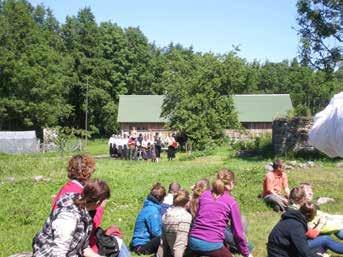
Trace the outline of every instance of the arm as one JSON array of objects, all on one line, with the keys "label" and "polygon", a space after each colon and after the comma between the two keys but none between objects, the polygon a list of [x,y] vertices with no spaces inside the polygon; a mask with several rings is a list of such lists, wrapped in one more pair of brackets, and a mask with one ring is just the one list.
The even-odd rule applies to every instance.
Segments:
[{"label": "arm", "polygon": [[284,172],[283,184],[284,190],[287,197],[288,199],[290,191],[289,189],[288,182],[288,178],[286,174]]},{"label": "arm", "polygon": [[151,235],[151,239],[152,238],[156,237],[161,236],[161,229],[162,223],[161,216],[159,212],[160,211],[155,211],[157,212],[153,212],[148,218],[146,222],[147,226],[148,226],[148,230]]},{"label": "arm", "polygon": [[102,219],[104,212],[104,208],[102,205],[96,208],[96,210],[95,217],[94,215],[93,222],[93,229],[94,229],[98,228],[101,224],[102,223]]},{"label": "arm", "polygon": [[183,257],[184,252],[186,248],[188,240],[188,236],[190,228],[191,220],[191,216],[189,215],[185,221],[179,223],[176,236],[175,242],[173,248],[174,257]]},{"label": "arm", "polygon": [[240,252],[244,257],[249,256],[249,250],[246,238],[241,221],[241,217],[239,208],[237,203],[235,202],[231,207],[231,225],[234,238]]},{"label": "arm", "polygon": [[73,239],[73,234],[76,227],[77,221],[77,220],[73,214],[69,213],[64,213],[62,212],[52,223],[53,237],[54,237],[52,250],[53,256],[66,256],[67,252],[70,250],[69,247]]},{"label": "arm", "polygon": [[311,252],[308,243],[306,239],[305,233],[306,231],[301,226],[297,226],[290,229],[290,239],[292,243],[296,249],[299,255],[299,257],[317,257],[318,255]]}]

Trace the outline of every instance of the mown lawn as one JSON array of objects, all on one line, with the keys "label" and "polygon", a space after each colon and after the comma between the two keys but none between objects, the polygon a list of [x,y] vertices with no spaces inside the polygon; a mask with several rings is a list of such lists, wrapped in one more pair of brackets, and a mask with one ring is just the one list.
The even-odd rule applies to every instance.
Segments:
[{"label": "mown lawn", "polygon": [[[225,148],[219,148],[213,155],[184,161],[177,159],[170,162],[164,159],[159,163],[130,162],[103,158],[107,153],[107,146],[105,141],[89,142],[87,150],[96,155],[102,155],[97,160],[97,170],[94,176],[105,180],[110,184],[112,191],[112,196],[106,207],[103,228],[113,224],[119,224],[125,235],[125,240],[128,244],[131,237],[136,216],[142,205],[144,199],[153,183],[159,181],[167,187],[170,182],[177,181],[184,187],[188,189],[197,180],[204,177],[212,179],[218,169],[225,166],[235,171],[237,177],[236,186],[233,193],[240,204],[242,213],[247,216],[249,223],[248,238],[255,244],[254,256],[261,257],[266,257],[265,246],[269,232],[280,216],[270,210],[257,197],[261,190],[265,164],[272,160],[264,159],[240,159],[235,157]],[[32,238],[41,227],[49,213],[51,197],[66,182],[66,166],[68,155],[63,158],[56,154],[38,154],[36,155],[0,155],[0,256],[7,256],[17,252],[30,251]],[[336,198],[336,203],[325,205],[321,209],[335,213],[343,213],[343,197],[341,191],[343,183],[343,170],[335,168],[335,163],[328,161],[322,162],[318,161],[319,167],[303,170],[293,170],[288,173],[291,187],[301,182],[308,182],[313,183],[316,196],[326,196]],[[33,180],[35,176],[42,176],[46,179],[38,182]]]}]

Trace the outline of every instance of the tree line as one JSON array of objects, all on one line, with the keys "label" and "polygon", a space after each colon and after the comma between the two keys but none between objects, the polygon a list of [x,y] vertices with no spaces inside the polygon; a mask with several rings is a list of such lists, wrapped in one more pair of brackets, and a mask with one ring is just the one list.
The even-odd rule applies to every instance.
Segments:
[{"label": "tree line", "polygon": [[[170,124],[181,122],[179,117],[193,115],[194,119],[188,126],[194,130],[199,128],[201,117],[205,116],[215,120],[221,119],[217,113],[228,108],[227,115],[233,115],[232,100],[223,98],[232,94],[275,93],[290,93],[296,114],[303,115],[313,114],[325,106],[333,94],[343,89],[343,68],[331,71],[319,70],[295,58],[281,62],[255,61],[250,62],[239,56],[239,49],[233,49],[224,54],[204,53],[194,51],[192,47],[187,47],[172,43],[164,47],[158,47],[150,41],[138,27],[124,28],[113,22],[105,22],[97,23],[90,8],[81,9],[76,16],[68,16],[61,25],[54,16],[52,10],[42,5],[32,6],[27,0],[0,0],[0,130],[19,130],[34,129],[40,131],[43,127],[64,126],[79,129],[85,128],[85,114],[87,110],[89,128],[96,136],[106,136],[118,129],[117,118],[119,95],[126,94],[164,94],[168,96],[164,106],[164,115],[175,118]],[[238,123],[233,116],[229,120],[229,126],[234,126]],[[203,130],[207,130],[210,124],[201,124]],[[179,112],[176,116],[170,110]]]}]

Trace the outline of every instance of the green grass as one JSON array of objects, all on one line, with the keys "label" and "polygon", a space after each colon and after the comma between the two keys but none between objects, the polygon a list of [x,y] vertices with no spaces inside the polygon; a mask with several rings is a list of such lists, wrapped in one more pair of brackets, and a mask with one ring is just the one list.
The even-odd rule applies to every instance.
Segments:
[{"label": "green grass", "polygon": [[[272,160],[258,158],[245,160],[233,157],[225,148],[219,148],[213,155],[192,159],[180,158],[183,154],[178,154],[179,159],[169,162],[165,158],[159,163],[132,162],[101,158],[97,159],[97,169],[94,176],[106,180],[112,189],[112,195],[106,207],[104,218],[103,227],[113,224],[119,225],[125,234],[125,242],[129,243],[132,235],[135,219],[152,184],[157,181],[161,182],[167,187],[170,182],[178,180],[187,190],[197,180],[204,177],[212,179],[217,170],[225,165],[235,171],[237,179],[236,186],[233,193],[240,205],[242,213],[247,216],[250,223],[248,237],[255,244],[254,256],[261,257],[266,256],[265,246],[268,234],[280,216],[269,209],[257,197],[261,190],[264,173],[264,165]],[[49,213],[51,197],[66,182],[66,164],[70,153],[61,158],[57,152],[53,154],[21,155],[0,155],[0,256],[7,256],[17,252],[30,251],[32,238],[42,226]],[[343,197],[341,193],[343,174],[343,169],[336,169],[334,163],[327,161],[323,161],[320,168],[304,170],[292,170],[289,174],[290,186],[294,186],[303,181],[313,183],[316,195],[332,197],[338,200],[333,204],[323,206],[323,210],[333,213],[343,213]],[[86,151],[99,156],[107,155],[107,141],[102,140],[88,142]],[[39,175],[44,176],[48,181],[35,182],[33,178]]]}]

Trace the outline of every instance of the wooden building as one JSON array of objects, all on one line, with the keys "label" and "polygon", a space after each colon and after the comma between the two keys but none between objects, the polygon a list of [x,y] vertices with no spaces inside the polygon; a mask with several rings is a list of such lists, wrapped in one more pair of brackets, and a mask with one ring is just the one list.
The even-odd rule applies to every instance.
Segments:
[{"label": "wooden building", "polygon": [[[244,127],[248,130],[262,130],[271,131],[272,127],[272,121],[277,117],[285,116],[289,110],[293,108],[289,94],[253,94],[249,95],[234,95],[233,98],[235,107],[238,114],[238,118],[242,125]],[[127,132],[133,127],[142,132],[167,132],[164,126],[166,123],[166,119],[160,117],[163,101],[163,95],[121,95],[119,100],[118,121],[122,133]]]}]

